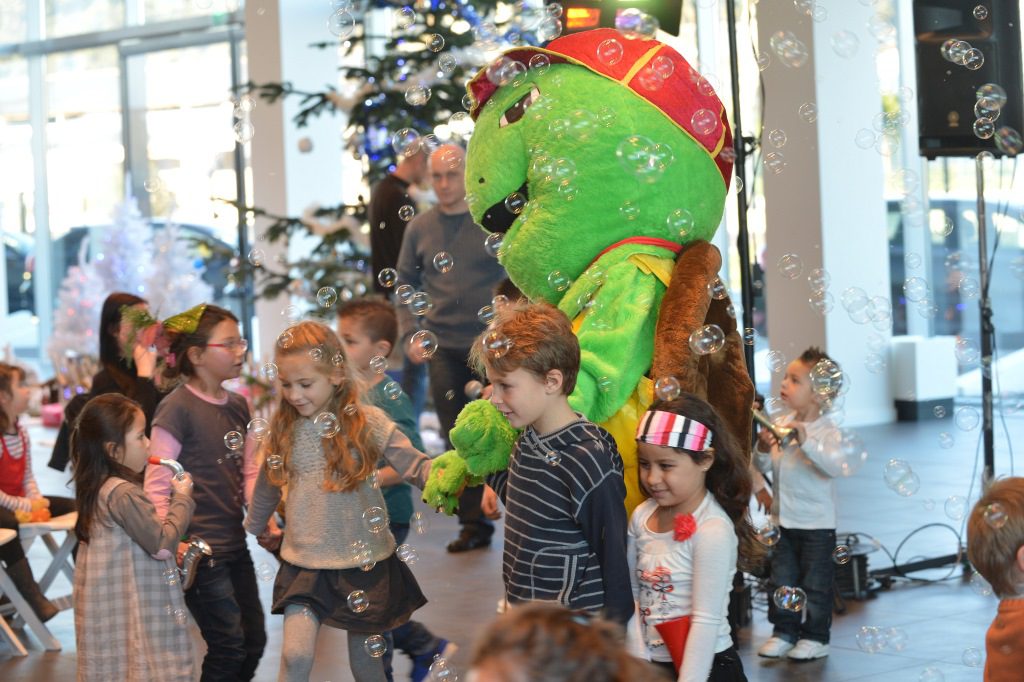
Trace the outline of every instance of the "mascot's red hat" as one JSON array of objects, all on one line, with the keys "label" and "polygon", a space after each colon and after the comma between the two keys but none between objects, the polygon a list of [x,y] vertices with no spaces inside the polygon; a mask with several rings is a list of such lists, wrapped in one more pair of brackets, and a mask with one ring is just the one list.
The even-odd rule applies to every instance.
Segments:
[{"label": "mascot's red hat", "polygon": [[[648,39],[626,39],[617,30],[605,28],[576,33],[556,39],[544,47],[517,47],[505,52],[504,57],[527,65],[533,55],[546,54],[552,64],[567,63],[578,65],[631,89],[639,96],[656,107],[707,152],[715,162],[727,187],[730,181],[734,155],[732,134],[723,105],[711,86],[678,52],[663,43]],[[481,109],[499,87],[488,78],[484,67],[466,85],[473,100],[471,116],[475,121]],[[608,39],[616,39],[623,48],[621,59],[609,65],[598,58],[599,46]],[[721,125],[715,125],[711,131],[697,130],[694,124],[694,115],[701,110],[708,110],[718,117]],[[662,73],[671,72],[665,79],[651,71],[656,68]]]}]

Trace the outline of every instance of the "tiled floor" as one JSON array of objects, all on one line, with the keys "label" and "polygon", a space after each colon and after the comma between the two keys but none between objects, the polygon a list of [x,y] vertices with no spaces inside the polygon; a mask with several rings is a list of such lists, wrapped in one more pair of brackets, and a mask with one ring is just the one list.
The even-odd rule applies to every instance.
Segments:
[{"label": "tiled floor", "polygon": [[[984,650],[984,634],[996,607],[996,599],[977,594],[956,569],[950,579],[922,584],[901,580],[864,601],[849,601],[847,612],[833,619],[831,656],[812,663],[766,662],[756,657],[755,647],[771,633],[764,612],[765,595],[757,597],[752,626],[743,630],[740,650],[748,678],[752,681],[821,681],[870,680],[880,682],[981,680],[981,669],[963,664],[966,649]],[[868,447],[869,460],[859,473],[839,483],[841,531],[871,534],[892,553],[911,531],[931,523],[906,542],[897,555],[899,563],[955,553],[961,524],[945,514],[947,497],[967,495],[980,432],[960,432],[949,418],[941,422],[890,425],[858,429]],[[455,556],[446,554],[442,546],[456,533],[456,521],[430,513],[429,532],[411,539],[421,557],[414,568],[431,603],[418,612],[416,618],[462,647],[452,661],[461,672],[466,670],[475,633],[494,616],[494,606],[501,593],[499,535],[493,548]],[[73,679],[75,666],[73,614],[65,611],[51,622],[51,629],[64,645],[63,653],[46,653],[30,635],[31,651],[26,658],[14,658],[0,643],[0,680],[41,682]],[[321,636],[313,680],[349,680],[343,637],[325,628]],[[920,491],[909,497],[900,497],[881,482],[884,463],[892,457],[907,460],[921,479]],[[869,654],[858,648],[857,635],[862,625],[901,629],[906,637],[903,649]],[[34,427],[36,469],[45,493],[64,494],[66,478],[44,467],[54,433]],[[276,680],[281,640],[281,617],[268,616],[269,645],[256,679]],[[1007,436],[997,420],[996,470],[999,475],[1011,472]],[[1024,443],[1024,412],[1006,417],[1012,443]],[[870,571],[892,565],[882,550],[868,554]],[[41,571],[47,555],[39,542],[30,554]],[[396,659],[396,679],[407,679],[408,662],[399,655]],[[254,546],[255,562],[272,566],[274,559]],[[935,580],[951,573],[946,567],[917,575]],[[940,446],[940,432],[954,435],[953,447],[947,449]],[[264,606],[269,602],[271,582],[260,583]],[[67,583],[58,582],[52,592],[67,591]]]}]

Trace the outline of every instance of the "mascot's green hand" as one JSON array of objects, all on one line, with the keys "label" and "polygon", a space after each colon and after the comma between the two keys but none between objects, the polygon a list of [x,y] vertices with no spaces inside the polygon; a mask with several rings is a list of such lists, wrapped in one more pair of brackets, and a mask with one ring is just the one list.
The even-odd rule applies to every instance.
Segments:
[{"label": "mascot's green hand", "polygon": [[464,458],[469,473],[479,480],[491,474],[507,469],[510,456],[520,432],[512,427],[506,418],[488,400],[476,400],[466,405],[460,413],[448,436],[460,456]]},{"label": "mascot's green hand", "polygon": [[448,451],[432,460],[429,477],[423,489],[422,501],[439,511],[443,511],[448,515],[452,515],[457,508],[459,497],[467,482],[468,473],[466,463],[455,451]]}]

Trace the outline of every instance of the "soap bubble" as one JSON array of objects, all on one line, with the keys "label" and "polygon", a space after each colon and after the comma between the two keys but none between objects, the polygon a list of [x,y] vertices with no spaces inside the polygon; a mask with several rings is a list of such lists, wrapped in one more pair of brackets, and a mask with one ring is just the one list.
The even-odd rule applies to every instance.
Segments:
[{"label": "soap bubble", "polygon": [[858,646],[861,650],[872,654],[877,653],[883,649],[885,645],[885,636],[881,629],[875,626],[862,626],[859,630],[856,636],[856,641]]},{"label": "soap bubble", "polygon": [[445,659],[437,654],[428,669],[428,680],[431,682],[458,682],[459,677],[455,668]]},{"label": "soap bubble", "polygon": [[973,647],[969,647],[963,651],[961,659],[963,664],[968,667],[979,668],[983,666],[984,661],[984,657],[981,651],[977,648]]},{"label": "soap bubble", "polygon": [[513,192],[506,197],[504,204],[507,210],[514,215],[520,215],[528,202],[525,196],[518,192]]},{"label": "soap bubble", "polygon": [[830,276],[826,270],[822,268],[815,268],[810,271],[807,277],[808,283],[811,291],[817,293],[825,291],[828,287],[830,283]]},{"label": "soap bubble", "polygon": [[859,38],[852,32],[848,30],[842,30],[833,34],[831,40],[832,50],[839,56],[843,58],[851,58],[857,53],[859,46]]},{"label": "soap bubble", "polygon": [[904,650],[908,644],[909,638],[905,630],[897,627],[889,627],[884,632],[884,638],[885,648],[892,651],[899,652]]},{"label": "soap bubble", "polygon": [[255,571],[258,579],[263,582],[269,582],[275,577],[275,573],[272,567],[266,562],[260,562],[256,567]]},{"label": "soap bubble", "polygon": [[815,393],[826,396],[838,394],[841,385],[843,381],[843,373],[836,363],[828,359],[824,359],[817,362],[810,372],[811,385]]},{"label": "soap bubble", "polygon": [[421,316],[425,315],[432,309],[433,305],[431,298],[426,292],[417,292],[412,295],[409,302],[410,310],[414,315]]},{"label": "soap bubble", "polygon": [[491,256],[496,258],[500,255],[504,237],[501,233],[492,233],[487,236],[484,242],[485,251]]},{"label": "soap bubble", "polygon": [[533,70],[540,74],[546,73],[550,66],[550,58],[545,54],[540,53],[532,55],[528,63],[529,70]]},{"label": "soap bubble", "polygon": [[709,324],[703,326],[692,332],[689,338],[689,343],[691,350],[698,355],[708,355],[720,351],[725,345],[725,335],[719,325]]},{"label": "soap bubble", "polygon": [[677,208],[670,212],[666,220],[667,227],[672,234],[677,234],[683,238],[687,237],[694,225],[694,220],[691,212],[684,208]]},{"label": "soap bubble", "polygon": [[369,362],[369,366],[373,373],[379,375],[384,373],[388,367],[388,362],[386,358],[380,355],[372,356]]},{"label": "soap bubble", "polygon": [[428,49],[433,52],[440,52],[445,47],[445,40],[443,36],[439,34],[430,34],[428,40]]},{"label": "soap bubble", "polygon": [[815,123],[818,116],[816,104],[811,102],[804,102],[798,109],[798,114],[806,123]]},{"label": "soap bubble", "polygon": [[993,593],[993,589],[990,583],[979,573],[975,569],[972,573],[969,583],[973,591],[980,596],[991,596]]},{"label": "soap bubble", "polygon": [[273,453],[267,456],[266,462],[268,469],[274,471],[278,471],[284,467],[284,461],[283,457],[275,453]]},{"label": "soap bubble", "polygon": [[669,375],[657,379],[654,386],[654,391],[655,395],[659,400],[668,401],[673,400],[679,396],[681,391],[681,387],[676,377]]},{"label": "soap bubble", "polygon": [[997,129],[994,136],[996,147],[1004,153],[1010,156],[1016,156],[1024,147],[1024,142],[1020,133],[1016,129],[1006,126],[1004,126]]},{"label": "soap bubble", "polygon": [[979,5],[975,6],[972,13],[975,19],[982,21],[988,18],[989,14],[988,8],[983,5]]},{"label": "soap bubble", "polygon": [[364,643],[364,649],[367,654],[374,658],[380,658],[384,656],[387,650],[387,646],[385,638],[379,634],[374,634],[367,637]]},{"label": "soap bubble", "polygon": [[955,440],[952,435],[947,432],[941,432],[938,437],[939,444],[942,449],[951,449],[955,444]]},{"label": "soap bubble", "polygon": [[974,135],[980,139],[991,139],[995,133],[995,126],[993,120],[985,117],[982,117],[975,120],[973,127]]},{"label": "soap bubble", "polygon": [[377,280],[382,287],[389,288],[393,287],[396,283],[398,278],[397,271],[393,268],[384,268],[377,274]]},{"label": "soap bubble", "polygon": [[454,266],[454,260],[450,253],[444,251],[436,253],[433,259],[433,265],[437,271],[443,274],[450,272]]},{"label": "soap bubble", "polygon": [[976,92],[976,99],[988,99],[993,101],[998,109],[1001,109],[1005,104],[1007,100],[1007,95],[1005,90],[1000,85],[993,83],[988,83],[979,87]]},{"label": "soap bubble", "polygon": [[343,40],[349,38],[353,33],[356,24],[355,19],[350,12],[343,10],[339,10],[330,15],[327,21],[327,28],[331,34]]},{"label": "soap bubble", "polygon": [[807,599],[806,594],[800,587],[780,586],[775,591],[773,595],[774,604],[780,609],[793,612],[802,612],[806,604]]},{"label": "soap bubble", "polygon": [[403,392],[400,384],[395,381],[390,381],[385,383],[382,389],[384,396],[390,400],[397,400],[401,398]]},{"label": "soap bubble", "polygon": [[781,531],[779,527],[767,520],[763,525],[756,529],[755,534],[756,539],[762,544],[768,547],[771,547],[777,544],[781,538]]},{"label": "soap bubble", "polygon": [[756,336],[756,330],[753,328],[745,328],[743,334],[743,338],[744,344],[753,346]]},{"label": "soap bubble", "polygon": [[269,423],[266,419],[257,417],[251,420],[247,425],[247,433],[252,436],[255,441],[260,442],[267,438],[270,434],[270,427]]},{"label": "soap bubble", "polygon": [[938,405],[933,408],[933,415],[938,419],[943,419],[946,415],[946,409],[943,405]]},{"label": "soap bubble", "polygon": [[955,39],[947,39],[940,48],[940,52],[945,59],[956,64],[963,64],[964,55],[972,48],[968,42]]},{"label": "soap bubble", "polygon": [[958,287],[961,297],[967,300],[976,299],[980,294],[980,284],[976,278],[965,276],[959,282]]},{"label": "soap bubble", "polygon": [[401,128],[391,137],[391,143],[392,147],[398,156],[408,156],[413,154],[419,150],[420,146],[420,136],[418,132],[413,129],[407,128]]},{"label": "soap bubble", "polygon": [[940,669],[931,666],[922,670],[918,677],[918,682],[944,682],[945,677]]},{"label": "soap bubble", "polygon": [[419,348],[422,353],[423,357],[429,359],[435,354],[438,348],[438,338],[434,332],[427,330],[419,330],[412,335],[409,342],[409,346]]},{"label": "soap bubble", "polygon": [[903,287],[904,294],[907,299],[912,302],[919,302],[928,296],[929,292],[929,288],[927,283],[923,278],[917,277],[910,277],[905,280]]},{"label": "soap bubble", "polygon": [[536,31],[536,37],[542,43],[546,43],[551,41],[558,37],[561,33],[563,28],[562,22],[553,17],[549,16],[541,21]]},{"label": "soap bubble", "polygon": [[413,514],[410,522],[411,530],[418,535],[425,535],[429,529],[429,520],[423,512],[418,511]]},{"label": "soap bubble", "polygon": [[410,303],[413,296],[416,292],[412,285],[404,284],[398,286],[395,291],[396,299],[400,305],[407,305]]},{"label": "soap bubble", "polygon": [[803,271],[803,263],[801,258],[795,253],[788,253],[780,257],[777,263],[777,268],[780,274],[785,278],[791,280],[795,279],[801,275]]},{"label": "soap bubble", "polygon": [[269,382],[275,382],[278,376],[278,366],[274,363],[270,362],[264,364],[260,370],[263,377]]},{"label": "soap bubble", "polygon": [[786,358],[783,352],[778,350],[770,350],[766,356],[766,360],[769,368],[772,373],[778,373],[784,370],[787,364]]},{"label": "soap bubble", "polygon": [[699,109],[691,116],[691,125],[694,131],[699,135],[710,135],[716,131],[720,123],[719,118],[715,113],[707,109]]},{"label": "soap bubble", "polygon": [[181,626],[185,626],[188,622],[188,612],[184,609],[178,608],[173,611],[173,617],[175,624]]},{"label": "soap bubble", "polygon": [[908,462],[902,459],[892,458],[884,465],[883,477],[886,484],[889,488],[893,488],[906,476],[912,472],[912,467]]},{"label": "soap bubble", "polygon": [[347,597],[347,606],[355,613],[361,613],[367,610],[369,606],[369,601],[367,596],[363,590],[354,590]]},{"label": "soap bubble", "polygon": [[768,140],[771,145],[776,148],[780,148],[784,147],[788,140],[786,133],[780,129],[773,129],[768,134]]},{"label": "soap bubble", "polygon": [[321,287],[317,293],[317,301],[320,306],[324,308],[331,308],[336,302],[338,297],[337,292],[333,287]]},{"label": "soap bubble", "polygon": [[839,565],[845,565],[850,561],[851,555],[850,548],[845,545],[839,545],[832,551],[832,558],[833,562]]},{"label": "soap bubble", "polygon": [[251,249],[248,255],[248,260],[251,265],[255,267],[261,267],[265,259],[265,252],[260,249]]},{"label": "soap bubble", "polygon": [[865,367],[870,373],[877,374],[883,373],[887,367],[887,362],[885,358],[882,354],[873,352],[867,354],[864,361]]},{"label": "soap bubble", "polygon": [[478,310],[477,317],[480,322],[486,326],[491,324],[496,314],[492,305],[485,305]]},{"label": "soap bubble", "polygon": [[404,6],[393,11],[393,20],[394,26],[398,29],[406,29],[412,27],[416,20],[416,14],[412,7],[408,6]]},{"label": "soap bubble", "polygon": [[785,170],[787,163],[784,156],[781,152],[769,152],[764,157],[763,163],[766,169],[770,171],[775,175],[779,175]]},{"label": "soap bubble", "polygon": [[410,205],[402,205],[398,210],[398,215],[400,219],[406,222],[410,221],[415,215],[415,208]]},{"label": "soap bubble", "polygon": [[402,544],[397,547],[395,553],[399,560],[408,565],[412,565],[418,561],[418,553],[413,547],[407,544]]},{"label": "soap bubble", "polygon": [[955,354],[957,359],[961,365],[972,365],[977,363],[980,359],[981,353],[977,343],[973,339],[967,338],[958,338],[955,344]]},{"label": "soap bubble", "polygon": [[507,354],[511,348],[513,344],[512,340],[497,330],[491,330],[482,337],[481,342],[486,353],[493,358],[500,358]]},{"label": "soap bubble", "polygon": [[241,449],[244,444],[244,437],[239,431],[231,431],[224,435],[224,445],[230,450],[235,451]]},{"label": "soap bubble", "polygon": [[659,26],[658,19],[636,8],[629,8],[618,12],[615,18],[615,27],[626,39],[650,39],[656,36]]},{"label": "soap bubble", "polygon": [[179,580],[179,573],[177,568],[168,568],[163,571],[163,577],[165,582],[170,586],[174,586],[178,584]]},{"label": "soap bubble", "polygon": [[1008,520],[1008,515],[1005,509],[1000,503],[996,502],[986,506],[983,512],[984,519],[988,525],[994,529],[1002,528]]},{"label": "soap bubble", "polygon": [[234,139],[241,144],[245,144],[249,142],[253,139],[255,132],[254,127],[249,120],[242,120],[235,123],[233,127]]},{"label": "soap bubble", "polygon": [[543,457],[546,463],[551,466],[557,466],[561,461],[562,456],[558,451],[550,450],[544,453]]},{"label": "soap bubble", "polygon": [[964,497],[957,495],[953,495],[948,497],[944,505],[946,516],[955,521],[962,520],[966,512],[966,501]]},{"label": "soap bubble", "polygon": [[616,38],[612,38],[602,41],[597,48],[597,57],[600,62],[608,66],[613,66],[621,61],[624,50],[622,45]]},{"label": "soap bubble", "polygon": [[550,272],[547,279],[550,286],[557,292],[562,292],[569,288],[572,282],[570,278],[558,270]]},{"label": "soap bubble", "polygon": [[313,423],[322,439],[329,439],[335,437],[338,433],[340,429],[339,421],[336,415],[329,412],[322,412],[314,418]]},{"label": "soap bubble", "polygon": [[375,534],[383,532],[388,526],[389,521],[386,511],[381,506],[373,506],[366,509],[362,514],[363,523],[367,530]]},{"label": "soap bubble", "polygon": [[964,431],[970,431],[977,427],[980,420],[980,416],[977,410],[972,407],[962,407],[956,411],[954,422],[958,428]]}]

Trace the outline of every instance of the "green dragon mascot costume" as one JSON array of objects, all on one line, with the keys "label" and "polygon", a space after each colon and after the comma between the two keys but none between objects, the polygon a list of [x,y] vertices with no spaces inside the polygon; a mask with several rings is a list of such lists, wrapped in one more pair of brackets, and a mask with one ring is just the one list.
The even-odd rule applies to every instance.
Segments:
[{"label": "green dragon mascot costume", "polygon": [[[581,370],[570,402],[574,409],[611,432],[624,460],[628,512],[643,500],[636,469],[635,425],[656,394],[673,393],[676,386],[707,398],[730,424],[740,444],[749,444],[753,387],[747,375],[732,308],[716,275],[722,259],[709,241],[720,222],[732,167],[732,138],[724,108],[710,85],[673,48],[651,39],[628,40],[612,29],[599,29],[558,38],[545,48],[514,48],[469,82],[476,127],[467,152],[466,183],[470,210],[475,220],[491,233],[505,233],[498,255],[513,282],[531,299],[552,302],[572,320],[581,348]],[[479,484],[488,474],[504,469],[518,433],[487,400],[467,404],[450,435],[455,450],[437,457],[423,499],[451,514],[463,486]]]}]

